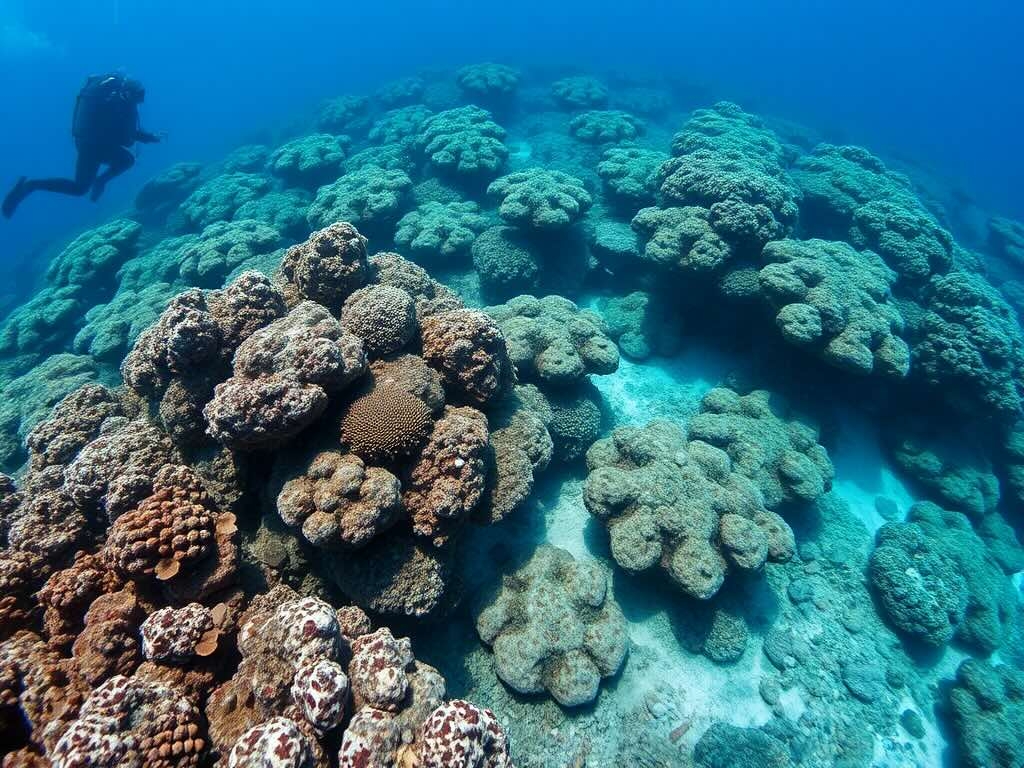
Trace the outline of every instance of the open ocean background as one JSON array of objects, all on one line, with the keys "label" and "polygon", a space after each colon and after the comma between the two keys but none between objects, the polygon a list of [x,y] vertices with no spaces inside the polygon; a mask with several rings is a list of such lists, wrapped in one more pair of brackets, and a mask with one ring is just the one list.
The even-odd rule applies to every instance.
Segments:
[{"label": "open ocean background", "polygon": [[1024,52],[1020,44],[1024,4],[1010,0],[883,2],[657,0],[488,3],[379,0],[371,3],[243,0],[1,0],[0,5],[0,67],[5,119],[0,122],[0,183],[5,191],[21,175],[63,175],[74,168],[69,115],[86,74],[120,68],[147,84],[144,126],[170,134],[166,144],[142,148],[135,170],[111,185],[101,203],[38,194],[10,221],[1,222],[0,259],[19,292],[27,292],[46,260],[46,246],[121,209],[150,176],[176,161],[210,159],[298,118],[326,97],[361,91],[421,69],[489,59],[527,68],[576,65],[582,70],[671,78],[692,92],[695,105],[730,98],[754,112],[781,116],[823,131],[830,139],[868,146],[881,155],[925,165],[987,209],[1016,218],[1024,218],[1024,156],[1019,145],[1024,111]]}]

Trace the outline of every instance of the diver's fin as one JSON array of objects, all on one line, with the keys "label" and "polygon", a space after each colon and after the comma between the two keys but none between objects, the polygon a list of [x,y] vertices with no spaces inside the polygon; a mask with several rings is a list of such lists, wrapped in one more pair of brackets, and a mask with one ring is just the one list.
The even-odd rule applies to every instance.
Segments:
[{"label": "diver's fin", "polygon": [[27,195],[27,191],[24,187],[28,177],[22,176],[17,182],[4,199],[2,205],[2,215],[9,220],[17,208]]}]

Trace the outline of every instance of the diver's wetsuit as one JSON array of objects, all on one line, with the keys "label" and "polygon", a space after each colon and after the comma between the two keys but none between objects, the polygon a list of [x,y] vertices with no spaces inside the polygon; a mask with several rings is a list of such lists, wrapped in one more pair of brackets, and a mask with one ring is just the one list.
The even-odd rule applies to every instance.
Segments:
[{"label": "diver's wetsuit", "polygon": [[[75,143],[78,154],[74,178],[21,179],[3,202],[3,214],[9,218],[21,202],[35,191],[45,191],[68,195],[81,196],[89,192],[92,200],[97,200],[102,194],[107,183],[133,166],[136,159],[129,148],[137,142],[154,143],[160,140],[155,134],[142,130],[139,124],[138,106],[144,93],[140,85],[135,84],[135,91],[113,91],[113,97],[99,99],[86,107],[76,106],[75,129]],[[89,112],[79,119],[79,108],[87,108]],[[106,169],[100,174],[100,168],[105,165]]]}]

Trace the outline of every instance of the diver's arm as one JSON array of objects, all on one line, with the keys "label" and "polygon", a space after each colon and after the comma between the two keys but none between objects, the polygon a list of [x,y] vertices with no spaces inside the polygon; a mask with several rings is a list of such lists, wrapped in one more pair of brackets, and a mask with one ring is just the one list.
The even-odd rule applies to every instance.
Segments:
[{"label": "diver's arm", "polygon": [[135,134],[135,140],[141,143],[157,143],[161,141],[161,137],[157,134],[152,133],[138,128]]}]

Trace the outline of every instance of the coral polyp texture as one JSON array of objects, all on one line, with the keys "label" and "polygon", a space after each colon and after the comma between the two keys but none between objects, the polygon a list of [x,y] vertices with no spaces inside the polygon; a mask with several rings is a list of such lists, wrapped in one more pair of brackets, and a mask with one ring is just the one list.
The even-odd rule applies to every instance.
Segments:
[{"label": "coral polyp texture", "polygon": [[[829,118],[815,129],[721,99],[720,86],[615,62],[638,43],[623,28],[604,49],[608,71],[508,62],[402,69],[403,40],[353,23],[319,47],[349,58],[374,41],[347,93],[317,93],[309,111],[245,126],[252,142],[204,163],[178,162],[142,179],[116,216],[96,207],[73,233],[68,216],[43,214],[46,239],[34,253],[13,253],[0,297],[0,746],[3,768],[474,768],[618,766],[1024,766],[1020,734],[1024,617],[1020,602],[1024,492],[1024,232],[1018,211],[991,209],[987,190],[954,188],[947,167],[849,144]],[[452,32],[439,18],[414,34],[441,50]],[[973,161],[985,141],[968,133],[960,160]],[[700,30],[669,27],[682,47]],[[153,151],[175,155],[188,147],[176,141]]]}]

